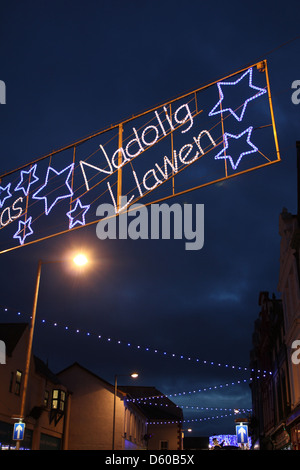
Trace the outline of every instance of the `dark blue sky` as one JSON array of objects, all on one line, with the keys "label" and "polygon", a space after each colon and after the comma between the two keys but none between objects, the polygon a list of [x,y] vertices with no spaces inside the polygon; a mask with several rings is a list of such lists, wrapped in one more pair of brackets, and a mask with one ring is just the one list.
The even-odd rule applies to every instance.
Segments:
[{"label": "dark blue sky", "polygon": [[[234,382],[234,386],[175,399],[179,405],[224,408],[251,407],[249,387],[235,382],[249,378],[248,374],[223,366],[227,364],[248,367],[253,325],[259,313],[258,298],[260,291],[277,292],[279,253],[278,217],[283,207],[296,212],[296,142],[299,138],[299,107],[291,102],[291,83],[299,78],[299,38],[298,4],[294,1],[280,5],[273,2],[183,2],[60,1],[44,2],[1,2],[0,35],[1,80],[6,82],[7,104],[0,107],[0,150],[2,174],[117,122],[238,70],[261,59],[267,59],[282,162],[188,194],[181,201],[205,205],[205,244],[201,251],[185,251],[182,241],[145,240],[135,241],[98,241],[94,226],[1,255],[1,304],[9,310],[0,316],[1,321],[23,320],[31,311],[38,258],[58,259],[80,246],[88,251],[94,263],[83,276],[76,276],[59,265],[43,266],[34,350],[56,373],[76,360],[112,383],[115,374],[124,374],[136,368],[140,373],[138,384],[155,386],[164,393],[171,394]],[[198,435],[235,431],[233,417],[190,425]],[[199,363],[117,344],[115,339],[201,359]],[[103,340],[65,330],[60,324],[103,335]],[[209,413],[186,409],[185,418],[200,419]],[[213,361],[223,365],[202,365],[201,360]],[[220,415],[220,411],[212,411],[211,416]],[[25,316],[15,317],[19,310]]]}]

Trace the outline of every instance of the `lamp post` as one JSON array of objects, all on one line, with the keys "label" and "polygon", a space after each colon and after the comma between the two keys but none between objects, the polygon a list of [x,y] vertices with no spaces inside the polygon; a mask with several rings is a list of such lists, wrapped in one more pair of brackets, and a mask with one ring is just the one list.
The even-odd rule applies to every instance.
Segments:
[{"label": "lamp post", "polygon": [[[121,375],[115,375],[114,382],[114,395],[113,414],[113,424],[112,443],[112,450],[114,450],[115,446],[115,427],[116,409],[116,405],[117,387],[117,378]],[[132,378],[136,378],[138,377],[138,373],[133,373],[129,375]],[[128,376],[126,373],[124,376]]]},{"label": "lamp post", "polygon": [[[62,260],[52,261],[45,261],[39,260],[38,265],[36,279],[32,312],[28,343],[26,359],[25,368],[23,389],[22,393],[21,408],[19,422],[23,421],[25,417],[25,409],[30,367],[33,340],[37,307],[37,305],[39,290],[41,274],[42,264],[48,264],[59,263],[63,262]],[[73,259],[73,261],[77,266],[82,266],[87,263],[87,259],[84,255],[80,254]],[[20,441],[17,441],[16,448],[19,449]]]}]

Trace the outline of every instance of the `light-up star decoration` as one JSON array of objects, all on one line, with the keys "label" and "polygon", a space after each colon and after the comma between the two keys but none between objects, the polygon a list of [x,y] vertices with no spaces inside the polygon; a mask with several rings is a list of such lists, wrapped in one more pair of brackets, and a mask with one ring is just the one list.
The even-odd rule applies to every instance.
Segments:
[{"label": "light-up star decoration", "polygon": [[[253,127],[251,126],[238,135],[228,134],[230,133],[224,133],[224,138],[225,146],[215,157],[215,159],[228,159],[230,162],[233,169],[236,170],[243,157],[244,156],[258,151],[258,149],[250,140]],[[246,142],[251,148],[251,150],[247,150],[239,154],[235,162],[234,162],[233,158],[235,156],[231,154],[231,151],[227,152],[229,145],[230,139],[234,139],[238,140],[244,136],[247,136]]]},{"label": "light-up star decoration", "polygon": [[66,215],[68,216],[69,220],[69,229],[73,228],[76,224],[83,225],[81,226],[85,225],[85,215],[88,210],[89,210],[90,206],[90,205],[83,206],[79,198],[78,200],[77,198],[74,208],[67,213]]},{"label": "light-up star decoration", "polygon": [[32,219],[32,217],[30,217],[24,222],[20,220],[18,226],[18,231],[14,234],[13,238],[18,238],[21,245],[23,245],[26,237],[34,233],[31,227]]},{"label": "light-up star decoration", "polygon": [[[217,84],[219,91],[220,100],[218,102],[210,112],[209,115],[210,116],[225,112],[225,111],[229,111],[239,122],[243,119],[248,103],[253,100],[267,92],[264,88],[260,88],[252,84],[252,68],[250,68],[239,78],[234,82],[218,82]],[[249,98],[245,100],[242,106],[240,115],[238,116],[236,112],[231,108],[229,107],[221,109],[221,105],[224,99],[224,94],[221,86],[234,86],[240,83],[248,75],[249,83],[249,87],[257,92]]]},{"label": "light-up star decoration", "polygon": [[[39,180],[39,178],[35,175],[37,164],[35,164],[35,165],[31,167],[31,169],[27,171],[23,170],[21,172],[21,178],[19,182],[15,188],[15,191],[23,190],[25,196],[27,196],[29,192],[30,188],[30,186]],[[24,175],[28,175],[28,178],[24,179]]]},{"label": "light-up star decoration", "polygon": [[13,195],[10,193],[10,189],[11,183],[8,183],[7,186],[4,187],[0,186],[0,208],[2,208],[6,199],[10,198]]},{"label": "light-up star decoration", "polygon": [[[72,189],[68,181],[71,175],[73,170],[74,164],[72,164],[67,167],[59,172],[53,168],[49,166],[48,168],[44,185],[33,194],[33,199],[44,200],[45,206],[45,214],[48,215],[49,213],[59,200],[71,197],[73,193]],[[61,177],[63,174],[65,176],[65,180],[63,186],[61,183]],[[57,186],[53,189],[46,186],[53,184]],[[51,180],[51,182],[48,181]],[[56,194],[59,193],[59,195]]]}]

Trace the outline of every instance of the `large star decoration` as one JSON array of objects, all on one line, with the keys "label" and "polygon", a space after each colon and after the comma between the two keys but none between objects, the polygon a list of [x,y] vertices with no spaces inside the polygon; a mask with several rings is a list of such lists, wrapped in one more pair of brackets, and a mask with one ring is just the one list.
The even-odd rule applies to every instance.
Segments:
[{"label": "large star decoration", "polygon": [[[15,189],[15,191],[23,190],[25,196],[27,196],[29,192],[30,188],[30,186],[40,179],[35,175],[36,167],[37,169],[37,164],[35,164],[35,165],[31,167],[31,169],[27,171],[23,170],[21,172],[21,178]],[[27,185],[25,188],[24,174],[28,175]]]},{"label": "large star decoration", "polygon": [[[69,220],[69,227],[70,229],[74,227],[77,224],[81,225],[85,225],[85,215],[88,210],[89,210],[90,206],[90,205],[83,206],[79,198],[78,200],[77,198],[74,208],[67,213],[66,215],[68,216]],[[80,217],[81,219],[78,218]]]},{"label": "large star decoration", "polygon": [[[264,88],[260,88],[252,84],[252,68],[250,68],[239,78],[234,82],[218,82],[217,85],[218,86],[220,99],[211,111],[210,110],[209,116],[215,115],[223,112],[228,111],[239,121],[242,120],[246,110],[246,108],[249,102],[267,92]],[[249,87],[257,92],[249,98],[244,101],[241,112],[239,117],[234,110],[230,107],[221,109],[220,105],[223,101],[224,97],[224,92],[223,94],[222,86],[235,86],[248,75],[249,77]]]},{"label": "large star decoration", "polygon": [[[13,195],[10,193],[10,189],[11,183],[8,183],[6,187],[4,187],[0,186],[0,208],[2,208],[6,199],[10,198]],[[6,193],[3,198],[3,192],[4,194]]]},{"label": "large star decoration", "polygon": [[[236,170],[243,156],[256,152],[258,149],[250,140],[253,127],[251,126],[238,135],[234,135],[227,133],[224,134],[225,147],[215,156],[215,159],[228,159],[230,162],[233,169]],[[233,138],[237,140],[239,139],[246,134],[247,134],[247,136],[246,143],[253,149],[240,153],[235,163],[234,164],[233,155],[231,155],[231,152],[226,152],[229,146],[229,143],[228,138]]]},{"label": "large star decoration", "polygon": [[[68,181],[74,168],[74,164],[72,164],[67,167],[59,172],[49,166],[48,168],[44,185],[33,194],[33,199],[44,200],[45,206],[45,212],[47,216],[51,210],[59,200],[71,197],[73,194],[73,192]],[[57,187],[53,190],[50,191],[46,189],[50,178],[52,183],[57,181]],[[61,184],[60,176],[66,173],[65,183],[62,186]],[[63,192],[58,196],[53,194],[54,193],[56,194],[58,190]],[[50,200],[52,195],[52,200]]]},{"label": "large star decoration", "polygon": [[18,226],[18,231],[14,234],[13,238],[18,238],[21,245],[23,245],[26,237],[34,233],[31,227],[32,219],[32,217],[30,217],[24,222],[20,220]]}]

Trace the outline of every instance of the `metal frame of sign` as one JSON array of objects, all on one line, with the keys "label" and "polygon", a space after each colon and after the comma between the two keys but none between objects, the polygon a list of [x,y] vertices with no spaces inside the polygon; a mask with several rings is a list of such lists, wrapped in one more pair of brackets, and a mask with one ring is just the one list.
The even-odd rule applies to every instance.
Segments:
[{"label": "metal frame of sign", "polygon": [[[247,173],[281,161],[277,135],[266,59],[251,65],[220,79],[205,85],[106,128],[64,147],[45,155],[0,176],[0,188],[6,196],[0,200],[0,233],[17,220],[19,224],[19,231],[16,231],[13,238],[20,240],[20,244],[4,248],[0,247],[0,254],[95,224],[98,220],[85,220],[84,214],[90,206],[81,204],[82,197],[109,180],[113,174],[116,178],[116,217],[119,213],[119,205],[124,185],[124,171],[126,166],[130,166],[148,150],[147,146],[152,147],[166,138],[170,138],[171,156],[167,161],[170,169],[170,175],[165,169],[165,177],[162,179],[163,167],[155,166],[160,172],[160,179],[156,176],[157,183],[150,186],[145,177],[147,173],[155,177],[154,171],[147,171],[144,176],[144,192],[139,188],[138,196],[129,200],[126,211],[130,211],[130,206],[140,201],[167,182],[171,183],[170,193],[142,203],[145,205],[155,204]],[[273,157],[268,157],[250,142],[250,134],[253,128],[249,127],[237,136],[224,131],[226,120],[225,111],[230,111],[229,116],[240,122],[250,101],[266,92],[271,121],[259,128],[272,128],[275,149]],[[192,138],[198,145],[195,158],[188,161],[187,156],[191,148],[186,142],[177,153],[174,149],[174,137],[175,131],[181,132],[181,136],[191,128],[195,119],[204,115],[202,106],[199,107],[199,94],[215,85],[218,86],[220,98],[208,116],[216,116],[222,131],[220,137],[213,139],[208,130],[202,130],[198,136]],[[71,222],[67,228],[32,239],[20,236],[28,230],[27,235],[34,234],[31,225],[34,221],[30,214],[29,207],[31,203],[38,204],[45,203],[45,210],[37,218],[44,214],[48,215],[52,208],[63,199],[67,199],[69,206],[68,216]],[[102,156],[106,155],[108,167],[100,168],[81,157],[77,166],[81,171],[81,180],[85,179],[84,191],[78,196],[75,191],[74,180],[75,166],[78,158],[77,154],[83,145],[116,129],[118,140],[117,149],[111,159],[107,156],[104,147],[100,145]],[[214,150],[218,145],[222,148],[214,158],[224,159],[224,173],[218,177],[210,179],[180,190],[175,187],[175,178],[181,173]],[[158,125],[147,125],[147,130],[156,132],[152,141],[143,140],[144,146],[130,158],[125,153],[124,129],[138,120],[148,117],[151,113],[155,115]],[[228,107],[222,110],[223,96],[221,86],[240,84],[241,78],[246,77],[249,81],[249,88],[257,90],[256,94],[244,101],[240,116]],[[229,137],[239,138],[248,131],[247,143],[255,149],[241,154],[234,167],[232,160],[228,160],[226,152]],[[66,195],[57,196],[51,203],[43,193],[50,179],[64,175],[64,184],[68,191]],[[256,151],[263,157],[263,162],[248,168],[238,168],[242,156]],[[55,170],[51,165],[53,158],[67,151],[72,151],[72,162],[62,170]],[[37,180],[36,170],[45,160],[48,164],[44,186],[31,190]],[[265,90],[252,85],[252,69],[265,74]],[[91,186],[85,172],[86,167],[102,173],[104,177]],[[12,187],[9,178],[19,176],[20,180],[14,190],[19,197],[7,207],[5,201],[11,201]],[[202,133],[209,136],[212,145],[202,149],[200,139]],[[79,205],[81,210],[81,223],[76,224],[72,214]],[[181,157],[182,167],[174,169],[174,154]],[[192,113],[187,103],[177,107],[175,113],[173,109],[185,99],[191,99],[193,109]],[[168,126],[164,127],[160,119],[159,110],[163,110]],[[186,113],[182,120],[178,116],[181,111]],[[28,179],[27,188],[24,182],[24,174]],[[130,141],[126,147],[128,155],[130,148]],[[229,171],[230,161],[233,171]],[[158,126],[162,134],[158,135]],[[112,187],[107,182],[108,190]],[[230,82],[235,77],[240,77],[235,80]],[[26,216],[23,222],[21,216]],[[134,129],[136,137],[138,132]]]}]

